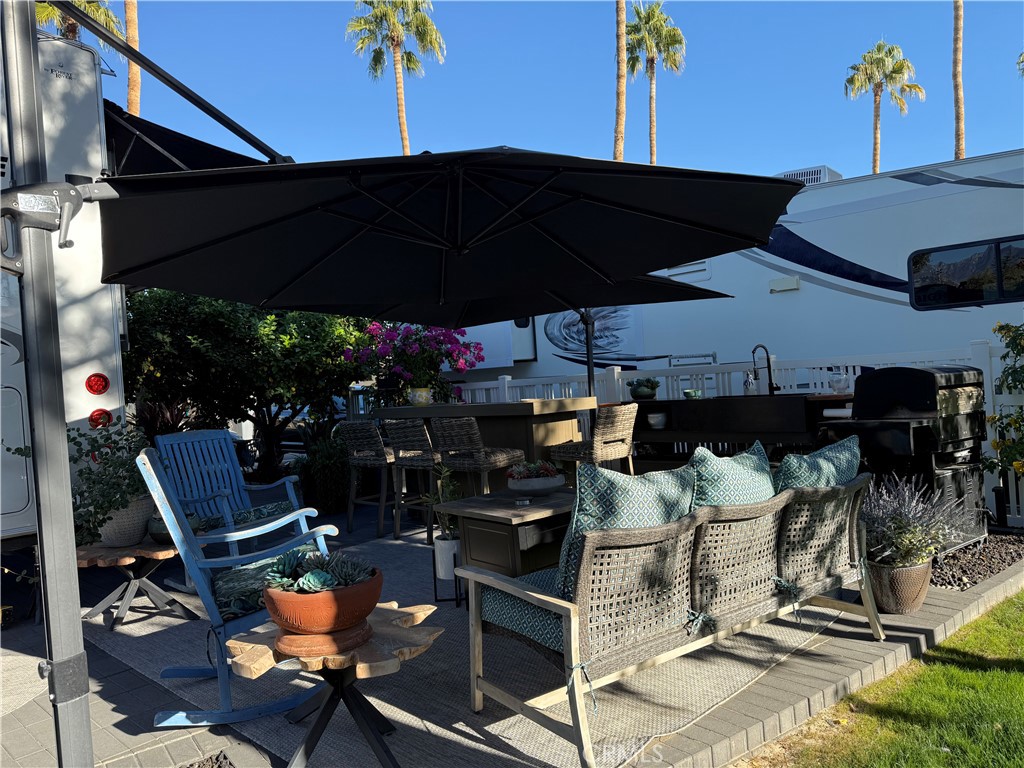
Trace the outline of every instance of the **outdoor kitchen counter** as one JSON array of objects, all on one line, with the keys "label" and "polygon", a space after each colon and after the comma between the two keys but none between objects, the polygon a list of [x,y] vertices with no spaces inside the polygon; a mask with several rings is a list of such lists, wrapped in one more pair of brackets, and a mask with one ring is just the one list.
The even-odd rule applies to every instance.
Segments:
[{"label": "outdoor kitchen counter", "polygon": [[[378,418],[395,419],[423,418],[427,420],[438,417],[460,417],[471,416],[476,418],[484,444],[491,446],[523,449],[528,462],[549,458],[546,447],[581,439],[577,416],[577,412],[595,409],[597,405],[596,398],[587,398],[533,399],[507,403],[469,404],[440,404],[424,406],[409,406],[382,408],[374,411],[373,416]],[[495,487],[505,487],[502,481]]]}]

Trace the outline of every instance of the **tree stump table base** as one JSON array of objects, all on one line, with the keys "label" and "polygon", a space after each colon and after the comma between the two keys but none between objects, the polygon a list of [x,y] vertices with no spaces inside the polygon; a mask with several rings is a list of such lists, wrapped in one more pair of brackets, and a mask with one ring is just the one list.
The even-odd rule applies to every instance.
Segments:
[{"label": "tree stump table base", "polygon": [[299,634],[280,628],[274,647],[277,652],[297,657],[325,656],[337,654],[353,649],[366,643],[373,635],[373,627],[364,619],[360,624],[337,632],[322,634]]}]

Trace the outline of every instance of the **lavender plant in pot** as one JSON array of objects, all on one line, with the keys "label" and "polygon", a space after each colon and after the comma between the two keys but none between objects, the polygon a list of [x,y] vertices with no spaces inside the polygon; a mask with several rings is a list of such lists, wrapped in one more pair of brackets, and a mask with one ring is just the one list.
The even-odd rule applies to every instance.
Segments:
[{"label": "lavender plant in pot", "polygon": [[877,482],[868,490],[858,516],[865,532],[866,546],[865,557],[868,574],[879,610],[885,613],[905,614],[917,611],[926,598],[931,576],[932,560],[945,544],[955,538],[955,522],[963,501],[944,499],[940,492],[932,492],[919,478],[905,479],[890,474]]}]

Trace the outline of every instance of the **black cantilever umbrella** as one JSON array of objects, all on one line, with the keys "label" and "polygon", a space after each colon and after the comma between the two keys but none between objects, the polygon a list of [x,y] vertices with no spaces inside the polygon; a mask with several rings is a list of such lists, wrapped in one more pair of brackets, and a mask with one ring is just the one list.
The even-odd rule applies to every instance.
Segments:
[{"label": "black cantilever umbrella", "polygon": [[267,307],[347,312],[350,304],[437,304],[498,296],[523,296],[539,290],[597,287],[667,267],[765,243],[773,225],[802,185],[788,180],[603,161],[504,148],[374,159],[131,176],[103,180],[114,198],[101,200],[105,280],[230,299]]}]

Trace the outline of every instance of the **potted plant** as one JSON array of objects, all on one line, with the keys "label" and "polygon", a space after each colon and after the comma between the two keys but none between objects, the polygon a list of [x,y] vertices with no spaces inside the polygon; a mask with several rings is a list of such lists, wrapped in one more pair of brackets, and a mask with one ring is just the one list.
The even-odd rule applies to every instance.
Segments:
[{"label": "potted plant", "polygon": [[436,493],[424,495],[423,499],[429,506],[430,514],[437,522],[440,530],[433,540],[434,567],[437,578],[444,580],[454,580],[454,569],[458,561],[459,541],[459,533],[457,519],[436,508],[440,504],[457,499],[461,496],[461,488],[455,480],[453,471],[448,467],[439,464],[434,467],[437,491]]},{"label": "potted plant", "polygon": [[277,558],[266,573],[264,584],[264,601],[271,619],[280,627],[288,632],[304,635],[323,634],[341,631],[358,625],[372,612],[380,597],[383,581],[382,571],[358,559],[346,557],[338,551],[326,556],[317,551],[312,552],[296,549],[285,553]]},{"label": "potted plant", "polygon": [[135,462],[137,455],[149,444],[141,431],[124,425],[119,417],[110,423],[88,431],[75,427],[67,428],[69,456],[73,474],[72,497],[77,545],[86,545],[99,541],[108,546],[129,546],[139,543],[146,536],[149,519],[155,514],[155,507],[143,478]]},{"label": "potted plant", "polygon": [[656,398],[656,391],[660,386],[660,380],[652,377],[645,377],[627,381],[626,383],[630,390],[630,394],[634,400],[647,400]]},{"label": "potted plant", "polygon": [[460,373],[471,369],[484,360],[482,344],[464,341],[466,330],[403,324],[374,322],[366,326],[364,343],[360,346],[347,348],[343,353],[346,360],[355,362],[363,367],[363,376],[377,380],[382,405],[398,405],[407,400],[415,405],[427,405],[434,401],[447,402],[452,398],[451,384],[442,374],[442,366],[447,364],[452,371]]},{"label": "potted plant", "polygon": [[866,548],[864,554],[868,573],[879,610],[886,613],[906,614],[918,610],[924,602],[931,577],[932,559],[954,535],[954,521],[962,501],[944,499],[940,492],[931,492],[919,478],[905,479],[890,475],[875,483],[867,492],[858,517],[865,530]]},{"label": "potted plant", "polygon": [[536,496],[548,494],[565,484],[565,477],[555,465],[550,462],[541,460],[536,462],[516,463],[507,470],[507,483],[509,490],[529,496]]}]

